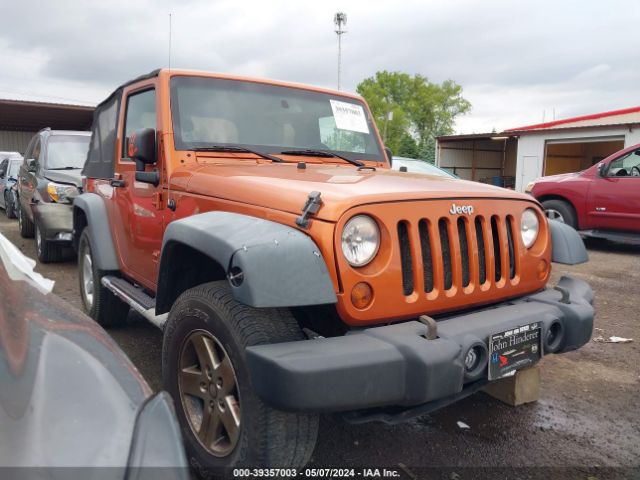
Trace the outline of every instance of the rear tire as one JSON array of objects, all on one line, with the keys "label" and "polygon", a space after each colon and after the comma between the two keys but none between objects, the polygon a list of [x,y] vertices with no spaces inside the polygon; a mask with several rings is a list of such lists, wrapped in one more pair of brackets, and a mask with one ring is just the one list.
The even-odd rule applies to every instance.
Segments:
[{"label": "rear tire", "polygon": [[[288,309],[255,309],[235,301],[226,280],[201,285],[184,292],[173,305],[165,329],[163,344],[163,385],[173,398],[190,462],[199,476],[207,478],[224,473],[235,467],[261,467],[300,468],[308,462],[315,446],[319,419],[318,415],[285,412],[268,407],[253,391],[246,359],[245,346],[301,340],[305,337]],[[229,430],[223,418],[225,410],[216,408],[220,397],[224,398],[224,405],[233,405],[234,421]],[[205,424],[216,433],[208,437]],[[214,418],[213,423],[205,423],[205,418]],[[233,379],[233,389],[225,379]],[[190,379],[196,386],[189,391]],[[209,358],[201,352],[214,352]],[[198,342],[206,348],[197,350]]]},{"label": "rear tire", "polygon": [[7,218],[11,219],[16,217],[15,210],[14,212],[14,207],[12,195],[9,192],[5,192],[5,213],[7,217]]},{"label": "rear tire", "polygon": [[28,218],[21,204],[18,207],[19,211],[18,212],[19,230],[22,238],[34,238],[34,225],[32,221]]},{"label": "rear tire", "polygon": [[576,229],[578,226],[575,212],[572,206],[568,202],[561,200],[547,200],[541,203],[548,219],[560,221]]},{"label": "rear tire", "polygon": [[102,285],[101,280],[108,273],[98,269],[93,254],[88,228],[86,226],[80,237],[78,249],[78,267],[81,297],[85,311],[98,323],[104,327],[112,327],[125,325],[129,310],[129,306],[117,298],[112,292]]},{"label": "rear tire", "polygon": [[65,247],[46,240],[40,225],[37,221],[35,227],[35,234],[37,255],[40,262],[44,263],[59,262],[64,258],[66,252]]}]

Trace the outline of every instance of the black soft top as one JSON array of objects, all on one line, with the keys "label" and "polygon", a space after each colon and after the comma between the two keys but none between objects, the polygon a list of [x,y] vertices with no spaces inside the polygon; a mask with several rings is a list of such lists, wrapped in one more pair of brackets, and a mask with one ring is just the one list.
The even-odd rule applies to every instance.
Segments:
[{"label": "black soft top", "polygon": [[158,76],[160,69],[156,69],[147,74],[139,76],[121,85],[106,99],[97,106],[93,114],[91,141],[86,162],[81,174],[90,178],[108,179],[113,178],[114,172],[116,133],[119,109],[124,88],[136,82]]}]

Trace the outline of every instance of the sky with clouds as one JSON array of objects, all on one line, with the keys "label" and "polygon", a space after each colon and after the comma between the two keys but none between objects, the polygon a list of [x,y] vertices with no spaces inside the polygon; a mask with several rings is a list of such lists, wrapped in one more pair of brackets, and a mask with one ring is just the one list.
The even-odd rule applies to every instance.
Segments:
[{"label": "sky with clouds", "polygon": [[465,97],[474,105],[471,112],[457,121],[456,131],[464,133],[492,131],[558,118],[640,105],[640,4],[637,0],[583,1],[547,0],[458,0],[446,2],[405,0],[400,2],[329,0],[322,2],[299,0],[155,0],[57,1],[0,0],[0,97],[63,102],[98,103],[119,84],[138,75],[169,64],[169,12],[172,16],[171,66],[280,79],[334,88],[337,83],[337,41],[332,20],[335,11],[343,11],[349,16],[343,40],[342,89],[353,92],[358,82],[380,70],[420,73],[436,83],[450,78],[462,85]]}]

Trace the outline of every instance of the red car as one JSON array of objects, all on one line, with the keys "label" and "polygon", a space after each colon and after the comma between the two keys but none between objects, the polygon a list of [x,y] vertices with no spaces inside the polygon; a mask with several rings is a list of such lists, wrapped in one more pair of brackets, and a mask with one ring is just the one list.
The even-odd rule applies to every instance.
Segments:
[{"label": "red car", "polygon": [[585,236],[598,237],[629,243],[640,244],[640,144],[636,144],[612,155],[593,166],[581,172],[563,174],[539,178],[527,186],[525,191],[531,194],[542,203],[548,218],[560,221],[572,226]]}]

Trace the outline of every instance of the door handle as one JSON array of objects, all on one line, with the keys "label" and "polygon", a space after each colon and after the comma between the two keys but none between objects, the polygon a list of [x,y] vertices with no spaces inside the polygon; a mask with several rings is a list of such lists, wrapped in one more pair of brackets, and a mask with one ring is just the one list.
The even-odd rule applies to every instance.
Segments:
[{"label": "door handle", "polygon": [[121,179],[114,178],[110,179],[110,185],[113,187],[124,187],[126,184],[125,180]]}]

